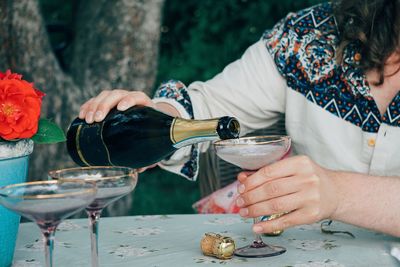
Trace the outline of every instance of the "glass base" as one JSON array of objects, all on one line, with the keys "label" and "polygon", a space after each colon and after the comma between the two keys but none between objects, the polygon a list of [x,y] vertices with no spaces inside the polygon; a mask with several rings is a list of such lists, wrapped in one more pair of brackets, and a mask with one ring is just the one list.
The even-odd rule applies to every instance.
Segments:
[{"label": "glass base", "polygon": [[243,257],[247,257],[251,258],[256,257],[267,257],[276,256],[282,254],[286,252],[286,248],[279,246],[268,245],[262,242],[261,243],[257,242],[254,242],[253,244],[240,248],[236,249],[234,253],[236,256]]}]

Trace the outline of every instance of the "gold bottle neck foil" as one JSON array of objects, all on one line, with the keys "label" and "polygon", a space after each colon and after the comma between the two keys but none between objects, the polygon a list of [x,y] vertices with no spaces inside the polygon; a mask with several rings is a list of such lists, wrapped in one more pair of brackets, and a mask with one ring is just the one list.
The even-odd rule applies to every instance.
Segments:
[{"label": "gold bottle neck foil", "polygon": [[188,120],[180,118],[175,118],[170,129],[170,136],[171,140],[176,148],[181,148],[181,147],[205,141],[212,141],[220,139],[217,130],[219,119],[199,120]]}]

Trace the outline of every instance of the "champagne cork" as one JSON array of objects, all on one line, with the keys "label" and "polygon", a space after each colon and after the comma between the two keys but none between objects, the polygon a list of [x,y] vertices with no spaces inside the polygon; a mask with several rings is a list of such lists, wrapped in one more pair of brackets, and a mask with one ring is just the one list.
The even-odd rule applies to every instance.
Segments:
[{"label": "champagne cork", "polygon": [[232,238],[213,233],[206,233],[204,237],[202,238],[201,243],[201,249],[204,255],[208,256],[212,256],[223,260],[232,258],[233,254],[235,250],[235,243],[233,239]]}]

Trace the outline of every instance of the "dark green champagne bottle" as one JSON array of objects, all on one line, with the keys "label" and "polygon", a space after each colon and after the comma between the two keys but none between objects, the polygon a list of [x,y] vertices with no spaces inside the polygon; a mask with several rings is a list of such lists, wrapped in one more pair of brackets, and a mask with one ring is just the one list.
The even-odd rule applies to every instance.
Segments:
[{"label": "dark green champagne bottle", "polygon": [[84,120],[77,118],[71,123],[67,133],[67,148],[70,155],[77,164],[83,166],[105,166],[109,165],[126,166],[136,168],[148,166],[164,159],[181,147],[201,142],[235,138],[239,138],[240,125],[234,117],[224,117],[206,120],[187,120],[180,118],[175,118],[149,107],[135,106],[122,112],[115,109],[111,110],[104,120],[98,123],[87,124]]}]

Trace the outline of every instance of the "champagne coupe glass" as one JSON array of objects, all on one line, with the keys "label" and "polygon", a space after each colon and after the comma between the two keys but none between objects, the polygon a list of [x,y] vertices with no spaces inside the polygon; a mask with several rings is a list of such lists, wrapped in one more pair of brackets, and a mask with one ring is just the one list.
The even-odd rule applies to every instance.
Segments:
[{"label": "champagne coupe glass", "polygon": [[93,267],[98,267],[98,231],[100,216],[102,211],[106,206],[131,192],[135,187],[137,182],[138,174],[136,170],[128,167],[104,166],[94,166],[90,167],[81,167],[50,171],[48,176],[53,179],[67,181],[70,179],[77,179],[85,181],[90,181],[95,183],[97,187],[97,193],[93,202],[89,203],[85,208],[89,218],[91,243],[91,261]]},{"label": "champagne coupe glass", "polygon": [[94,200],[97,191],[95,184],[90,182],[69,180],[71,181],[45,181],[24,183],[11,185],[0,188],[0,204],[9,209],[35,222],[39,227],[44,237],[46,266],[49,267],[53,266],[53,257],[54,237],[56,229],[61,222],[66,218],[72,215],[85,207]]},{"label": "champagne coupe glass", "polygon": [[[291,143],[290,137],[286,136],[253,136],[251,137],[244,137],[236,139],[221,140],[214,143],[214,147],[217,155],[222,159],[228,162],[240,167],[245,170],[255,170],[279,160],[289,151]],[[243,257],[262,257],[275,256],[283,253],[287,250],[284,247],[265,244],[262,239],[260,234],[255,234],[255,238],[252,244],[238,249],[235,251],[235,255]],[[254,218],[254,224],[259,222],[260,218]]]}]

